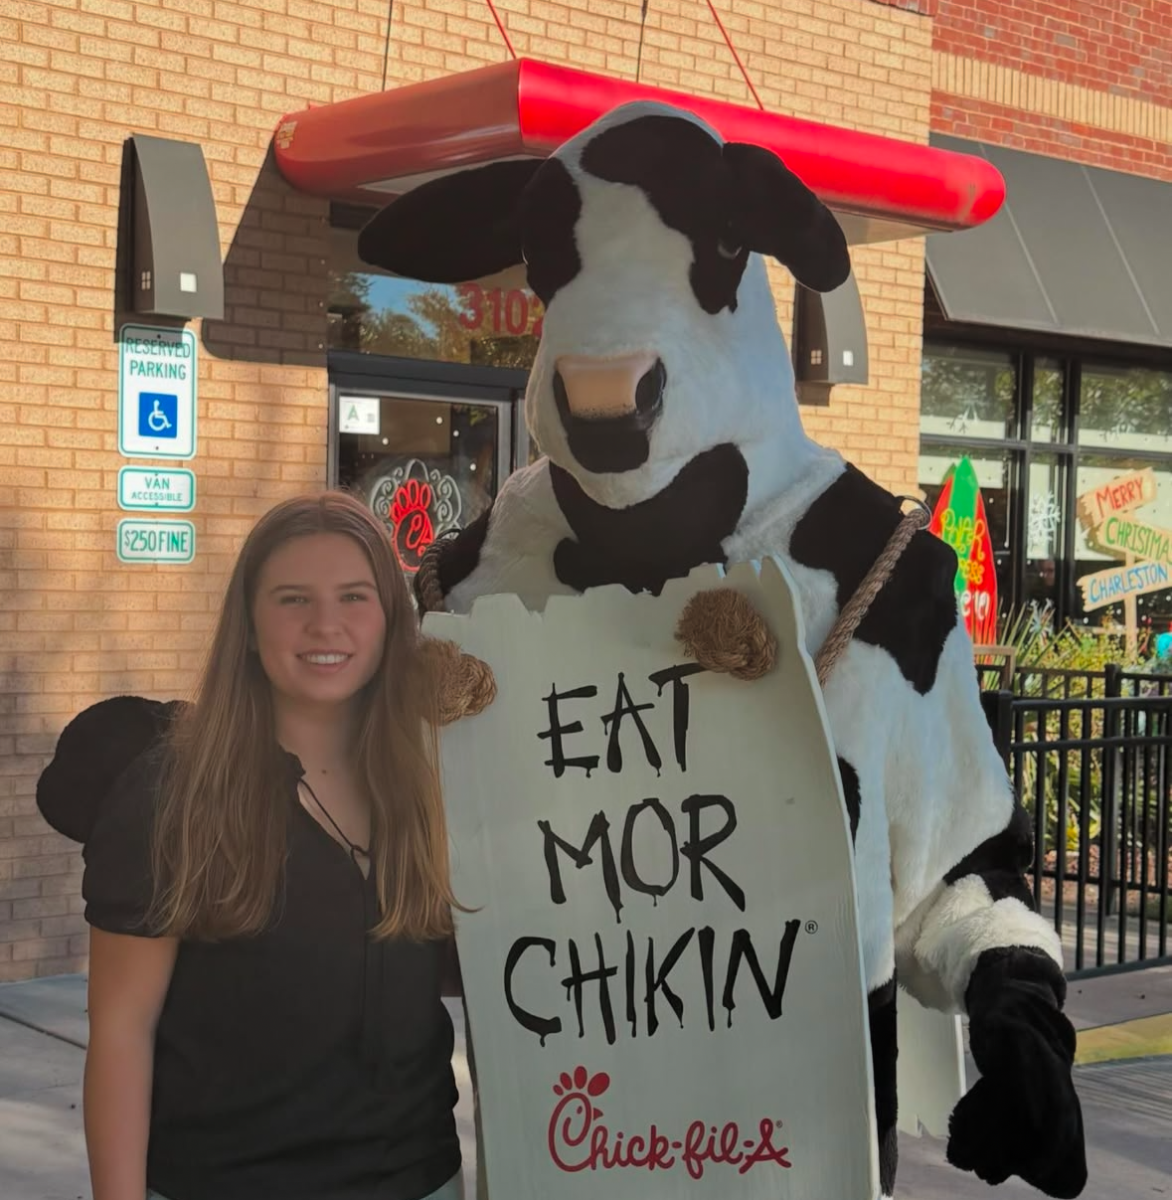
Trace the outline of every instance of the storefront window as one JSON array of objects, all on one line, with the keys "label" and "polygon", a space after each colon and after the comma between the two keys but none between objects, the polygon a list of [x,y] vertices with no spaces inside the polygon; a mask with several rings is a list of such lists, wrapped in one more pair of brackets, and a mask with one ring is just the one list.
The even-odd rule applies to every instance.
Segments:
[{"label": "storefront window", "polygon": [[[1026,608],[1060,626],[1068,619],[1117,629],[1129,615],[1120,595],[1130,595],[1139,628],[1172,623],[1172,372],[992,350],[976,347],[933,345],[925,346],[920,480],[931,504],[939,494],[943,472],[964,453],[975,466],[995,547],[1001,613],[1015,619]],[[1128,527],[1112,526],[1117,542],[1104,548],[1099,527],[1079,518],[1075,502],[1089,493],[1139,487],[1135,474],[1148,472],[1140,506],[1137,492],[1128,492],[1123,502]],[[1030,382],[1028,411],[1017,412],[1014,362]],[[1127,558],[1124,541],[1147,552]],[[1118,575],[1135,567],[1139,574]]]},{"label": "storefront window", "polygon": [[1065,459],[1053,454],[1037,453],[1031,458],[1028,475],[1028,509],[1026,517],[1026,556],[1023,586],[1023,602],[1040,610],[1056,611],[1059,603],[1058,564],[1063,555],[1066,519],[1065,487],[1066,471]]},{"label": "storefront window", "polygon": [[1013,359],[1007,354],[976,349],[931,346],[925,349],[921,390],[921,433],[931,435],[1002,440],[1013,435],[1015,423],[1016,375]]},{"label": "storefront window", "polygon": [[[1159,463],[1143,457],[1082,454],[1076,475],[1078,496],[1101,494],[1109,483],[1150,472],[1155,484],[1141,495],[1153,497],[1117,514],[1113,528],[1107,529],[1106,522],[1080,521],[1076,525],[1074,579],[1088,580],[1105,572],[1140,567],[1142,574],[1127,582],[1151,589],[1134,595],[1137,627],[1166,631],[1172,621],[1172,462]],[[1090,624],[1117,628],[1125,624],[1126,612],[1123,601],[1102,605],[1097,602],[1111,593],[1112,579],[1094,584],[1087,583],[1075,589],[1075,615]],[[1103,514],[1112,512],[1110,500],[1096,506],[1083,504],[1089,512]]]},{"label": "storefront window", "polygon": [[543,316],[542,304],[530,290],[509,279],[446,286],[420,283],[383,273],[358,260],[355,231],[335,228],[331,232],[330,293],[328,305],[330,348],[457,363],[528,369],[534,360]]},{"label": "storefront window", "polygon": [[1115,368],[1088,365],[1082,369],[1079,418],[1079,442],[1082,447],[1116,450],[1137,450],[1172,455],[1172,372],[1132,367]]},{"label": "storefront window", "polygon": [[467,526],[490,506],[498,488],[497,465],[503,415],[497,406],[409,399],[393,396],[354,396],[342,392],[338,397],[339,457],[338,484],[360,496],[388,527],[398,560],[407,573],[415,573],[428,546],[447,530]]},{"label": "storefront window", "polygon": [[1035,363],[1033,373],[1033,405],[1030,438],[1036,442],[1060,442],[1066,440],[1063,434],[1063,401],[1065,373],[1061,363],[1048,359],[1038,359]]}]

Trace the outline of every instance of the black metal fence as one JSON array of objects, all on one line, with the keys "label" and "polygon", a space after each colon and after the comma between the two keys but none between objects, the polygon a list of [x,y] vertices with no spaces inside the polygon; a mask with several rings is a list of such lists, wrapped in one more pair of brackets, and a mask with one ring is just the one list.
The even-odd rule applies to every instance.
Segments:
[{"label": "black metal fence", "polygon": [[1051,917],[1065,944],[1068,968],[1075,973],[1120,969],[1168,958],[1172,856],[1172,677],[1134,674],[1112,667],[1099,673],[1019,670],[1010,689],[984,693],[986,711],[999,746],[1006,757],[1017,796],[1034,818],[1035,846],[1032,880],[1041,910]]}]

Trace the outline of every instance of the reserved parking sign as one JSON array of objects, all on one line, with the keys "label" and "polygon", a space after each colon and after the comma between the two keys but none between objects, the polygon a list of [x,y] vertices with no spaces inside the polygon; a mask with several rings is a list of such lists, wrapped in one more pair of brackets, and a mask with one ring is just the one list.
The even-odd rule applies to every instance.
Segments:
[{"label": "reserved parking sign", "polygon": [[119,451],[126,457],[191,459],[196,451],[197,350],[194,336],[190,331],[163,329],[127,324],[120,330],[119,411]]}]

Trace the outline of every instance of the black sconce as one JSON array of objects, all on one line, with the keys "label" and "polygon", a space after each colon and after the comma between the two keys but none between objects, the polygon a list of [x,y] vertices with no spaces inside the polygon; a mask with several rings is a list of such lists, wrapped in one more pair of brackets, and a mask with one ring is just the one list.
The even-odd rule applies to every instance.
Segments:
[{"label": "black sconce", "polygon": [[[215,203],[202,150],[198,144],[136,134],[124,142],[123,205],[130,205],[131,250],[126,295],[131,312],[155,317],[224,319],[224,282]],[[134,184],[127,194],[129,180]]]},{"label": "black sconce", "polygon": [[839,384],[868,384],[869,372],[866,326],[858,288],[852,272],[841,286],[829,293],[820,293],[796,284],[794,343],[794,367],[799,402],[808,405],[828,405],[832,387]]}]

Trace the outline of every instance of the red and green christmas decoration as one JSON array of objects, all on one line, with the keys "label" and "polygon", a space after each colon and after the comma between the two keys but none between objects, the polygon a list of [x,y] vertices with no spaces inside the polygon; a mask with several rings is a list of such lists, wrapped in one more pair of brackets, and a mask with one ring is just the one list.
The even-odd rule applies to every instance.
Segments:
[{"label": "red and green christmas decoration", "polygon": [[996,575],[992,543],[983,499],[974,467],[969,458],[965,457],[949,468],[929,526],[930,531],[952,546],[958,557],[958,569],[955,579],[955,588],[969,635],[976,646],[995,644],[998,604]]}]

